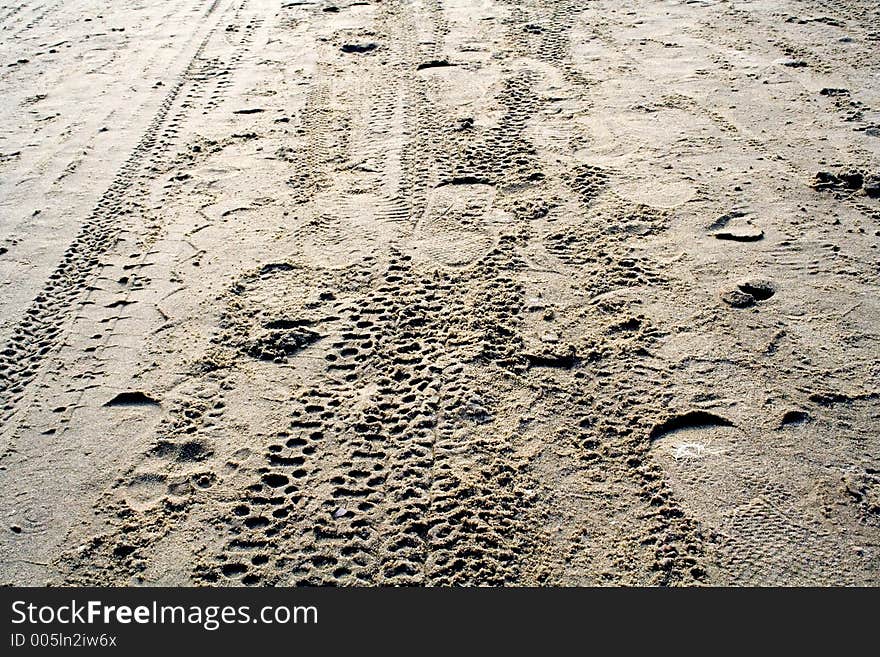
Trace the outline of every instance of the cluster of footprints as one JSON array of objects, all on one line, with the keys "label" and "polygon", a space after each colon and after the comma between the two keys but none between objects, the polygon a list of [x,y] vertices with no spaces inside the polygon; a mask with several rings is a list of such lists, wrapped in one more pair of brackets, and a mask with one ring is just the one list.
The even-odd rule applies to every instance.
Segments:
[{"label": "cluster of footprints", "polygon": [[[449,115],[425,104],[441,59],[394,60],[395,94],[407,101],[375,111],[370,135],[388,133],[398,110],[407,120],[406,145],[385,151],[373,144],[368,166],[378,168],[370,198],[384,196],[396,229],[375,257],[351,249],[345,222],[321,204],[347,195],[334,187],[334,168],[350,161],[352,118],[333,109],[333,86],[319,79],[309,88],[298,130],[302,144],[274,150],[275,159],[289,164],[290,205],[312,218],[291,233],[310,252],[333,252],[332,266],[308,265],[296,258],[268,261],[239,277],[225,293],[210,348],[190,363],[192,382],[179,388],[150,450],[100,501],[111,529],[66,558],[71,582],[140,581],[179,526],[196,527],[210,538],[195,548],[186,575],[193,583],[254,585],[501,584],[562,581],[581,544],[559,547],[545,530],[561,517],[590,516],[579,540],[592,541],[597,571],[583,574],[586,581],[669,584],[726,581],[737,583],[811,583],[816,573],[846,573],[838,555],[846,547],[798,504],[797,493],[765,464],[781,462],[780,454],[752,449],[754,438],[720,414],[673,409],[674,374],[650,358],[664,336],[637,298],[646,289],[674,299],[674,282],[641,245],[669,229],[673,212],[626,200],[614,191],[615,170],[586,163],[560,147],[553,164],[530,136],[530,124],[553,104],[537,90],[544,81],[536,62],[558,68],[566,88],[581,93],[591,84],[569,61],[569,31],[578,19],[578,3],[555,2],[550,20],[529,3],[510,3],[501,27],[512,51],[535,62],[501,65],[494,120],[482,126],[471,117]],[[586,300],[541,346],[527,343],[529,305],[524,281],[537,272],[554,274]],[[236,438],[238,416],[247,405],[247,376],[284,381],[290,389],[272,401],[278,426]],[[776,293],[772,282],[748,279],[715,300],[717,313],[749,312]],[[849,483],[854,512],[867,523],[876,515],[876,472],[865,470]],[[186,99],[216,110],[227,87],[220,65],[208,60],[200,93]],[[555,481],[542,481],[536,461],[561,478],[576,470],[596,495],[577,492],[561,507]],[[38,307],[15,339],[26,343],[32,331],[53,336],[52,308]],[[383,44],[344,45],[340,52],[367,62],[400,54]],[[93,223],[109,235],[121,192],[115,187]],[[733,223],[716,226],[718,239],[739,242],[763,238]],[[2,392],[9,411],[31,372],[26,362]],[[247,47],[260,23],[252,21],[226,37]],[[406,4],[387,3],[383,21],[410,18]],[[810,417],[791,415],[778,431],[800,432]],[[519,394],[543,401],[525,412],[511,402]],[[541,423],[540,435],[523,450],[530,423]],[[610,506],[621,520],[598,527]],[[538,300],[546,322],[555,321],[548,302]],[[18,361],[23,349],[15,347],[1,358]],[[793,479],[810,479],[810,466],[804,466]]]},{"label": "cluster of footprints", "polygon": [[[306,272],[291,263],[270,263],[240,280],[229,297],[213,360],[196,363],[202,385],[173,411],[160,440],[144,461],[106,496],[105,503],[117,513],[118,533],[97,539],[77,556],[92,556],[74,567],[74,577],[90,581],[90,571],[104,559],[111,573],[137,573],[154,547],[188,513],[229,536],[218,553],[203,556],[192,574],[201,583],[238,582],[245,584],[342,584],[513,583],[520,577],[516,560],[529,540],[526,526],[529,504],[519,462],[493,432],[494,402],[479,382],[480,358],[488,365],[514,361],[511,345],[499,337],[498,326],[507,323],[520,296],[517,286],[504,276],[511,248],[495,251],[483,264],[482,289],[467,286],[459,275],[417,272],[411,256],[397,252],[381,271],[369,260],[342,271]],[[322,364],[284,405],[288,424],[265,438],[264,453],[251,455],[245,446],[221,458],[209,436],[225,416],[223,364],[247,358],[270,367],[286,367],[320,357]],[[243,484],[229,491],[218,518],[213,488],[225,475]],[[478,430],[483,437],[463,452],[460,440]],[[283,306],[265,308],[265,298],[287,301]],[[235,474],[236,460],[253,465]]]}]

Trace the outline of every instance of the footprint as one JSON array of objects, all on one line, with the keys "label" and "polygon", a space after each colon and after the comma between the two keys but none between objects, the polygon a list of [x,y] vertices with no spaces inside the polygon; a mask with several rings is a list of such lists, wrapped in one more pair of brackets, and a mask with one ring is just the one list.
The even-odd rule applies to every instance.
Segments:
[{"label": "footprint", "polygon": [[305,349],[319,340],[321,335],[311,330],[299,326],[270,328],[271,322],[264,326],[264,330],[259,333],[250,345],[247,351],[249,355],[260,360],[265,360],[277,363],[283,363],[290,357]]},{"label": "footprint", "polygon": [[[657,425],[652,433],[651,453],[664,470],[674,494],[685,513],[697,520],[716,546],[716,581],[741,585],[784,585],[835,584],[840,576],[840,555],[846,551],[840,539],[829,531],[808,495],[822,485],[818,473],[789,452],[786,445],[770,440],[768,436],[750,435],[721,416],[699,411],[676,416]],[[795,422],[795,416],[785,415]]]},{"label": "footprint", "polygon": [[459,177],[444,181],[430,193],[424,213],[415,229],[412,240],[413,256],[418,260],[427,261],[446,266],[462,266],[468,264],[488,252],[494,243],[490,228],[495,189],[480,177]]},{"label": "footprint", "polygon": [[779,429],[804,424],[810,421],[811,419],[810,415],[806,412],[801,410],[790,410],[785,412],[780,421]]},{"label": "footprint", "polygon": [[143,473],[133,477],[126,487],[124,498],[129,507],[135,511],[142,512],[157,506],[168,491],[167,484],[167,477],[161,474],[151,473]]},{"label": "footprint", "polygon": [[754,306],[759,302],[769,300],[776,292],[776,286],[770,281],[765,279],[752,278],[740,280],[736,286],[721,292],[721,299],[727,304],[735,308],[746,308]]},{"label": "footprint", "polygon": [[760,241],[764,236],[764,232],[752,222],[752,212],[743,207],[738,207],[717,218],[707,227],[713,237],[720,240],[747,242]]}]

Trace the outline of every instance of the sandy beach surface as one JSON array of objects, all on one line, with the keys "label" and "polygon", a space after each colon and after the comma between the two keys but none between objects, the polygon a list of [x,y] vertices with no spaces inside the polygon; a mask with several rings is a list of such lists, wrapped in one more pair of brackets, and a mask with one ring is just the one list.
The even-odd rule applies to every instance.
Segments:
[{"label": "sandy beach surface", "polygon": [[22,585],[879,585],[880,569],[880,5],[869,0],[452,0],[321,2],[270,0],[34,0],[0,6],[0,583]]}]

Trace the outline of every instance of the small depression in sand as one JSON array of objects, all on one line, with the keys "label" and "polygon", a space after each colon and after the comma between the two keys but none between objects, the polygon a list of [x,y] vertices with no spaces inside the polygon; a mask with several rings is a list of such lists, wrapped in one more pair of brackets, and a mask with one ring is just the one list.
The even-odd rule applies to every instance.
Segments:
[{"label": "small depression in sand", "polygon": [[136,476],[131,480],[126,489],[125,500],[129,507],[135,511],[142,512],[154,507],[158,504],[168,491],[167,484],[167,477],[161,474],[144,473]]}]

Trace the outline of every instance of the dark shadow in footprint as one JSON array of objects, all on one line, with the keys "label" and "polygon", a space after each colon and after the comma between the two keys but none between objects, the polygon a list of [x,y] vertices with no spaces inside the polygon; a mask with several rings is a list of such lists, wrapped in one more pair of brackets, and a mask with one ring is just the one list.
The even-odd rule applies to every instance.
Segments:
[{"label": "dark shadow in footprint", "polygon": [[753,279],[739,284],[738,286],[741,291],[752,296],[757,301],[763,301],[772,297],[776,291],[775,287],[771,282],[760,279]]},{"label": "dark shadow in footprint", "polygon": [[809,414],[803,411],[797,410],[790,410],[784,414],[781,420],[779,428],[783,428],[788,426],[804,424],[812,419]]},{"label": "dark shadow in footprint", "polygon": [[717,230],[726,227],[731,220],[748,216],[748,212],[740,209],[736,209],[721,216],[708,226],[708,230]]},{"label": "dark shadow in footprint", "polygon": [[530,367],[539,367],[552,368],[571,369],[579,362],[574,353],[561,355],[533,354],[525,354],[525,357]]},{"label": "dark shadow in footprint", "polygon": [[310,326],[314,324],[314,321],[302,319],[279,319],[270,321],[264,324],[264,328],[271,330],[287,330],[305,326]]},{"label": "dark shadow in footprint", "polygon": [[738,283],[736,287],[722,292],[721,299],[729,305],[735,308],[748,308],[760,301],[764,301],[770,298],[775,294],[776,290],[775,286],[769,281],[761,279],[751,279]]},{"label": "dark shadow in footprint", "polygon": [[468,185],[490,185],[493,183],[488,179],[483,177],[473,176],[461,176],[443,180],[435,186],[438,188],[451,185],[451,186]]},{"label": "dark shadow in footprint", "polygon": [[103,405],[106,407],[145,406],[159,406],[160,402],[141,391],[127,391],[118,394]]},{"label": "dark shadow in footprint", "polygon": [[688,429],[718,427],[727,427],[734,426],[732,422],[722,417],[706,411],[691,411],[684,414],[674,416],[655,426],[649,434],[649,440],[655,440],[667,434],[684,429]]},{"label": "dark shadow in footprint", "polygon": [[762,240],[765,237],[763,231],[756,228],[751,227],[747,228],[717,232],[712,235],[718,240],[744,242],[753,242]]},{"label": "dark shadow in footprint", "polygon": [[364,44],[344,44],[341,48],[342,52],[347,53],[366,53],[374,50],[379,46],[375,43],[366,43]]},{"label": "dark shadow in footprint", "polygon": [[451,63],[445,59],[440,60],[432,60],[421,63],[417,65],[417,70],[419,71],[431,68],[450,67],[457,66]]}]

